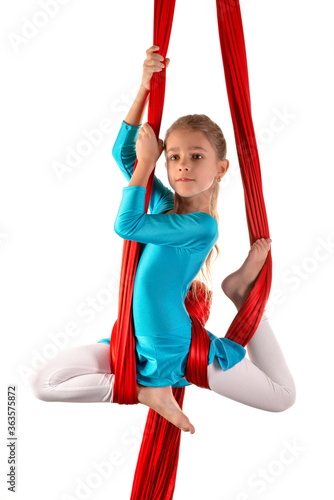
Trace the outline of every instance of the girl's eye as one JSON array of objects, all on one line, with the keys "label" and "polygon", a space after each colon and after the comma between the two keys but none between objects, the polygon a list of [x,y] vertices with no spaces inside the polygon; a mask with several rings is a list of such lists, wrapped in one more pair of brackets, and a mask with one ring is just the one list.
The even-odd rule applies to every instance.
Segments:
[{"label": "girl's eye", "polygon": [[[202,155],[200,154],[193,154],[193,156],[201,156],[202,158]],[[176,157],[178,155],[174,155],[169,159],[172,159]]]}]

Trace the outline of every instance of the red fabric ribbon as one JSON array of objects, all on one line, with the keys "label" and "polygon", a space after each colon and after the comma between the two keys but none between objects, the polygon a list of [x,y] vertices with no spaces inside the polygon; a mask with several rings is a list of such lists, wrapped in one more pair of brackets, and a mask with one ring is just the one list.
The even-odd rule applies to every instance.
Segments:
[{"label": "red fabric ribbon", "polygon": [[[244,190],[245,204],[250,243],[261,237],[270,238],[263,193],[259,158],[252,119],[246,53],[239,0],[216,0],[219,35],[230,109]],[[148,415],[134,478],[131,496],[131,500],[171,500],[175,487],[181,432],[178,428],[150,409]],[[134,330],[132,312],[132,297],[134,281],[139,256],[140,244],[136,242],[125,240],[123,246],[118,311],[118,318],[113,327],[110,342],[110,362],[111,370],[115,375],[113,401],[122,404],[138,404],[137,393]],[[226,337],[245,346],[253,335],[261,319],[270,291],[272,275],[271,251],[250,294],[228,329]],[[190,288],[185,303],[192,322],[192,338],[185,375],[186,379],[190,382],[209,389],[207,378],[207,367],[210,339],[204,327],[209,314],[210,304],[205,302],[202,294],[200,307],[192,299],[192,292]],[[153,44],[160,46],[159,53],[166,58],[171,31],[176,0],[154,0],[154,27]],[[150,86],[150,96],[148,108],[148,120],[158,139],[159,135],[165,94],[166,68],[152,75]],[[185,387],[173,389],[174,397],[182,409]],[[147,185],[145,207],[147,212],[154,176],[153,170]]]}]

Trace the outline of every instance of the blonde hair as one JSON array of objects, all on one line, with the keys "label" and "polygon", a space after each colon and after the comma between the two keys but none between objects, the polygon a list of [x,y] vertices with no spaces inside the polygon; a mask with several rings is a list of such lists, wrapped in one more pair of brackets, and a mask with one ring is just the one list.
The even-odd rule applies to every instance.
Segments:
[{"label": "blonde hair", "polygon": [[[176,130],[182,129],[188,131],[200,131],[204,133],[215,151],[218,160],[226,159],[227,147],[224,135],[220,127],[205,114],[189,114],[181,117],[174,121],[170,127],[166,130],[163,149],[166,156],[166,143],[170,134]],[[217,243],[216,243],[206,258],[205,264],[200,270],[193,282],[194,285],[195,279],[198,286],[201,281],[205,281],[210,288],[212,284],[211,261],[216,260],[220,252]],[[219,218],[217,206],[220,189],[220,184],[217,180],[214,184],[210,202],[210,214],[219,222]],[[205,285],[202,289],[205,295],[205,300],[211,300],[212,293]],[[191,286],[192,294],[197,302],[199,302],[196,290],[196,286]],[[215,259],[213,259],[214,251],[216,251]]]}]

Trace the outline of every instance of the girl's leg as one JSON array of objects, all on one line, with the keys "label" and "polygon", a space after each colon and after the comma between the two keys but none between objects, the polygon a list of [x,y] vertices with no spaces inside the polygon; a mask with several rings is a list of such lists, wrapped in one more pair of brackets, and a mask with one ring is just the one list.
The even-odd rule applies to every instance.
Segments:
[{"label": "girl's leg", "polygon": [[78,346],[67,349],[60,352],[37,372],[30,378],[30,385],[33,392],[36,397],[42,400],[52,402],[112,402],[114,379],[114,374],[111,373],[109,359],[109,345],[105,343],[97,343]]},{"label": "girl's leg", "polygon": [[245,358],[230,369],[223,371],[216,359],[208,367],[208,380],[211,390],[221,395],[242,403],[259,409],[276,412],[286,410],[294,404],[296,396],[295,384],[280,347],[275,337],[265,312],[255,333],[247,345],[248,354],[250,359]]},{"label": "girl's leg", "polygon": [[[50,402],[112,402],[114,379],[114,374],[110,373],[109,354],[109,345],[105,343],[98,343],[74,347],[60,352],[29,379],[34,396],[42,400]],[[195,432],[194,428],[175,400],[171,387],[147,387],[137,384],[138,401],[154,410],[178,427],[185,431]]]},{"label": "girl's leg", "polygon": [[[253,407],[269,411],[283,411],[294,404],[296,396],[295,384],[278,343],[275,337],[265,312],[257,329],[247,346],[249,359],[245,358],[227,371],[222,370],[217,360],[208,366],[208,381],[211,389],[221,395]],[[233,302],[239,311],[251,291],[265,261],[270,247],[271,239],[260,238],[252,246],[245,261],[239,269],[225,278],[222,284],[223,291]]]}]

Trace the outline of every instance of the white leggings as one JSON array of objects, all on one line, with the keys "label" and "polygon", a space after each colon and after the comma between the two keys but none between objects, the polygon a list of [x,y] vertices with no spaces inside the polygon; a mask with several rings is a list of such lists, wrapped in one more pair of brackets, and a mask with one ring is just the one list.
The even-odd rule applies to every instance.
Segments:
[{"label": "white leggings", "polygon": [[[285,360],[265,313],[264,313],[258,328],[246,347],[250,359],[245,358],[228,370],[223,371],[216,359],[208,367],[208,381],[211,390],[221,395],[244,404],[260,409],[275,412],[286,410],[294,404],[296,396],[294,381]],[[34,395],[39,399],[50,402],[112,402],[114,378],[114,374],[110,373],[109,356],[109,345],[105,343],[95,343],[70,348],[59,353],[31,377],[30,385]]]}]

